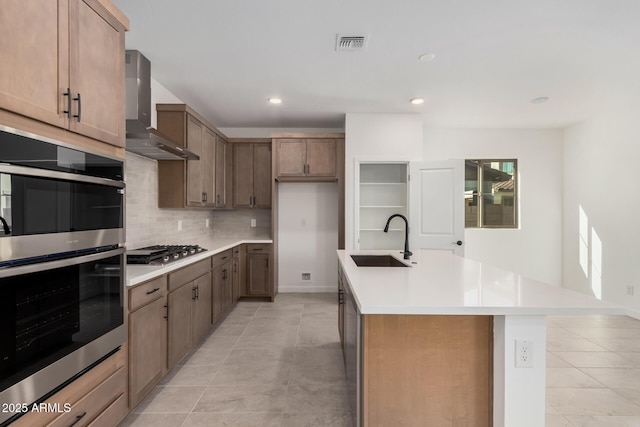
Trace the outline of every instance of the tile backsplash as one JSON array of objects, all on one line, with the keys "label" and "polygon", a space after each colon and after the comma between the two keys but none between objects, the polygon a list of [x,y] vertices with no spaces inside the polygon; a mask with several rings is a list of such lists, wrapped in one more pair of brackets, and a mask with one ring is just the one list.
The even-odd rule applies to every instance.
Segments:
[{"label": "tile backsplash", "polygon": [[[126,218],[127,248],[133,249],[156,244],[186,244],[195,243],[208,238],[271,238],[271,210],[246,210],[220,211],[185,209],[161,209],[157,207],[158,186],[157,173],[157,161],[127,152],[125,167],[126,195]],[[252,217],[256,219],[256,228],[250,227]],[[179,220],[181,224],[181,230],[177,230]],[[209,229],[205,226],[209,219]]]}]

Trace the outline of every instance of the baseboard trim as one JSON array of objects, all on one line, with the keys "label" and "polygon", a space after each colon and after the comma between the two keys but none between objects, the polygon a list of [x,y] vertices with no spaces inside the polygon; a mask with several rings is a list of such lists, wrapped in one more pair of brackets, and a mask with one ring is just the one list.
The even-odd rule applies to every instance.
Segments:
[{"label": "baseboard trim", "polygon": [[278,287],[278,292],[281,293],[336,293],[338,289],[337,285],[289,285],[289,286],[280,284]]},{"label": "baseboard trim", "polygon": [[632,310],[634,309],[627,308],[627,315],[636,319],[640,320],[640,311]]}]

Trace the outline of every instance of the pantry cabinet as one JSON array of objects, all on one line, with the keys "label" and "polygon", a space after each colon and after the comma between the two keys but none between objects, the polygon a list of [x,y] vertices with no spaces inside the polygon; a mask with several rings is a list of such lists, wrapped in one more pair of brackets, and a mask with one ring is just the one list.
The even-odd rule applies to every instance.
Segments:
[{"label": "pantry cabinet", "polygon": [[242,143],[238,142],[233,144],[233,168],[234,172],[233,177],[233,206],[236,208],[271,208],[271,143]]},{"label": "pantry cabinet", "polygon": [[[7,0],[2,2],[0,14],[0,26],[3,30],[3,35],[0,39],[0,51],[7,66],[0,71],[0,108],[119,147],[125,147],[125,133],[124,36],[129,20],[107,0],[63,0],[43,2],[38,0]],[[27,31],[36,27],[39,31]]]}]

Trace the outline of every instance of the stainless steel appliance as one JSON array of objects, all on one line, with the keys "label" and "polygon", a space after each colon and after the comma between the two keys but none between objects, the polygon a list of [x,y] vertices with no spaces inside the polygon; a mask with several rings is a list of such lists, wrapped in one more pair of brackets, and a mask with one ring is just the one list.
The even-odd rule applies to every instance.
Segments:
[{"label": "stainless steel appliance", "polygon": [[199,156],[186,148],[175,143],[156,129],[151,127],[151,65],[148,59],[137,50],[126,50],[125,55],[126,95],[126,149],[137,154],[159,160],[199,160]]},{"label": "stainless steel appliance", "polygon": [[[126,339],[124,323],[124,282],[125,274],[123,161],[78,150],[56,141],[0,126],[0,213],[3,219],[0,231],[0,372],[0,403],[18,403],[30,405],[41,401],[117,350]],[[3,411],[0,415],[0,426],[8,423],[21,414]]]},{"label": "stainless steel appliance", "polygon": [[127,264],[144,264],[161,265],[187,257],[208,250],[196,245],[156,245],[127,251]]}]

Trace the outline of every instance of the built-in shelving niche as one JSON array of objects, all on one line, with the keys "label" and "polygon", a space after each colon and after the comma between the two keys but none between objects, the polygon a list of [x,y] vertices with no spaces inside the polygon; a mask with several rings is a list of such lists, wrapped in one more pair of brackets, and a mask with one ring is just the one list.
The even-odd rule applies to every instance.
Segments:
[{"label": "built-in shelving niche", "polygon": [[356,216],[356,225],[357,235],[355,236],[356,248],[361,249],[402,249],[404,244],[404,223],[399,219],[393,219],[388,233],[383,232],[387,219],[393,214],[397,213],[407,216],[408,212],[408,163],[360,162],[357,180],[357,196],[356,204],[358,208]]}]

